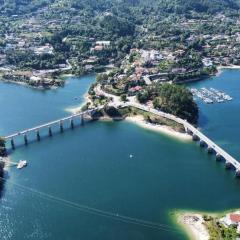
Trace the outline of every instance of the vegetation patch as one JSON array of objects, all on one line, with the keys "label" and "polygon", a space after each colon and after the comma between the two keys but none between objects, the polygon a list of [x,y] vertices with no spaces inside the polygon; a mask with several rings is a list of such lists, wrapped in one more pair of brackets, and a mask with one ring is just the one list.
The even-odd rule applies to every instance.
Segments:
[{"label": "vegetation patch", "polygon": [[150,123],[159,125],[168,126],[175,130],[179,132],[185,132],[185,131],[184,127],[180,124],[175,122],[175,121],[170,120],[156,115],[133,107],[125,107],[127,108],[123,108],[119,109],[119,111],[124,118],[128,117],[129,116],[135,116],[139,115],[143,116],[145,121]]},{"label": "vegetation patch", "polygon": [[237,233],[237,227],[235,226],[231,226],[227,228],[223,226],[224,225],[220,223],[218,218],[216,217],[211,216],[207,215],[204,215],[203,217],[205,221],[205,225],[207,228],[210,236],[210,240],[225,240],[238,239],[236,238],[240,237],[240,234]]}]

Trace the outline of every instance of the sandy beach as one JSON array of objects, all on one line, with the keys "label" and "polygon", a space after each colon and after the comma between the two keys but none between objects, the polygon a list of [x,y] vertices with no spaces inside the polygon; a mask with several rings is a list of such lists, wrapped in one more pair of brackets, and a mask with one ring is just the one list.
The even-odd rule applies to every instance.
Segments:
[{"label": "sandy beach", "polygon": [[[146,129],[158,132],[172,137],[177,138],[184,141],[188,141],[192,139],[190,135],[176,131],[170,127],[162,125],[156,125],[149,123],[145,121],[143,116],[139,115],[135,116],[127,117],[128,118],[124,119]],[[84,93],[84,102],[78,107],[64,109],[67,111],[71,113],[71,114],[75,114],[81,111],[82,106],[86,104],[87,102],[91,102],[91,101],[87,92],[85,95]],[[108,117],[104,117],[99,120],[105,121],[109,121],[109,119]]]},{"label": "sandy beach", "polygon": [[178,213],[177,216],[177,220],[178,224],[180,224],[188,234],[191,239],[198,240],[209,240],[210,238],[209,234],[205,225],[204,226],[204,221],[202,215],[198,213],[192,213],[188,212],[190,213]]},{"label": "sandy beach", "polygon": [[218,71],[216,75],[219,76],[222,72],[224,69],[239,69],[240,71],[240,66],[236,65],[231,65],[229,66],[219,66],[217,67],[217,71]]},{"label": "sandy beach", "polygon": [[178,139],[187,141],[191,140],[191,136],[185,133],[182,133],[178,132],[167,126],[161,125],[156,125],[149,123],[148,123],[145,121],[143,116],[138,115],[138,116],[127,117],[126,120],[136,124],[139,126],[150,130],[159,132]]},{"label": "sandy beach", "polygon": [[[161,125],[156,125],[149,123],[148,123],[145,121],[143,116],[139,115],[135,116],[128,117],[124,120],[126,120],[146,129],[147,129],[165,134],[172,137],[177,138],[181,140],[187,141],[191,140],[191,136],[185,133],[182,133],[178,132],[167,126]],[[70,108],[64,109],[67,111],[73,114],[78,113],[80,110],[81,112],[81,107],[87,102],[89,101],[88,95],[86,93],[84,96],[85,100],[83,104],[81,106],[74,108]],[[103,117],[99,120],[104,121],[110,121],[112,120],[108,117]]]},{"label": "sandy beach", "polygon": [[88,102],[92,102],[91,101],[89,98],[88,93],[87,93],[83,95],[84,99],[84,100],[82,104],[81,104],[77,107],[69,108],[67,108],[64,110],[70,113],[73,114],[79,113],[84,105]]},{"label": "sandy beach", "polygon": [[219,66],[216,68],[220,70],[225,69],[240,69],[240,66],[238,65],[232,65],[228,66]]},{"label": "sandy beach", "polygon": [[12,166],[10,157],[8,155],[7,157],[3,157],[2,161],[3,160],[5,162],[4,169],[6,172],[10,167],[11,166]]}]

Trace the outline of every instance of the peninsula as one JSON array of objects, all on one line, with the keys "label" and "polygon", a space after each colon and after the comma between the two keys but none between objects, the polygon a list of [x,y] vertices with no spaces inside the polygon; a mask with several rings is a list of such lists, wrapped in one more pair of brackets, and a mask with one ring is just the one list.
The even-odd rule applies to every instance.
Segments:
[{"label": "peninsula", "polygon": [[238,239],[240,236],[240,210],[233,210],[228,212],[216,213],[203,213],[199,212],[181,211],[177,211],[173,214],[178,224],[180,224],[187,233],[191,239],[198,240],[217,240]]}]

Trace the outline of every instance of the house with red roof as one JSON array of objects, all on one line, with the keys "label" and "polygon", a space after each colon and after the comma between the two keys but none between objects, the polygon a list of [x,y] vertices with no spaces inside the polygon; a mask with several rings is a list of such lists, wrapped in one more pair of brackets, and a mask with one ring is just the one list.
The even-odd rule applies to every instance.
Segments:
[{"label": "house with red roof", "polygon": [[221,223],[227,228],[231,226],[237,226],[237,233],[240,233],[240,211],[238,211],[236,212],[227,214],[226,216],[220,219],[220,223]]},{"label": "house with red roof", "polygon": [[132,96],[133,96],[138,92],[142,90],[142,87],[140,86],[136,86],[129,89],[129,94],[127,95]]}]

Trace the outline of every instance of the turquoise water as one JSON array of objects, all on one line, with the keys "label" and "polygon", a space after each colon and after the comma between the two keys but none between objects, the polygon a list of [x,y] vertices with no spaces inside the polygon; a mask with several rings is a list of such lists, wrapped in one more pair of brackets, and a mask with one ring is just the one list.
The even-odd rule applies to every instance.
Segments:
[{"label": "turquoise water", "polygon": [[[184,142],[161,134],[146,130],[127,122],[92,122],[76,129],[66,131],[62,134],[55,134],[53,138],[47,138],[43,141],[31,143],[28,147],[20,146],[11,155],[14,160],[27,159],[29,166],[21,171],[14,168],[8,169],[8,182],[6,182],[0,206],[0,239],[55,239],[61,240],[90,239],[129,239],[133,240],[146,239],[187,239],[180,229],[172,223],[169,213],[175,209],[194,209],[208,211],[216,211],[239,207],[240,197],[240,181],[236,180],[233,173],[225,170],[223,165],[218,163],[194,142]],[[4,135],[67,115],[65,108],[78,105],[83,99],[75,100],[75,96],[82,96],[94,80],[94,76],[86,76],[79,78],[68,78],[68,83],[64,88],[44,92],[16,85],[0,83],[0,101],[2,108],[0,115],[0,133]],[[239,128],[231,129],[239,123],[240,112],[236,110],[239,106],[240,72],[227,70],[220,76],[193,85],[199,87],[208,85],[223,90],[234,97],[234,101],[225,104],[207,105],[200,103],[201,114],[200,121],[200,127],[207,134],[235,156],[240,158],[238,138],[240,132]],[[159,223],[163,225],[162,229],[158,230],[80,211],[78,204],[74,208],[60,200],[53,201],[49,198],[12,184],[13,182],[44,193],[79,204],[99,209],[117,214]]]},{"label": "turquoise water", "polygon": [[198,101],[199,106],[201,110],[200,113],[200,126],[207,135],[214,140],[235,157],[240,159],[239,131],[240,113],[239,109],[240,107],[240,70],[224,70],[219,76],[211,78],[207,80],[193,83],[189,85],[198,88],[204,87],[208,88],[212,87],[225,92],[233,97],[234,101],[230,102],[226,102],[221,104],[212,104],[208,105],[199,100]]}]

